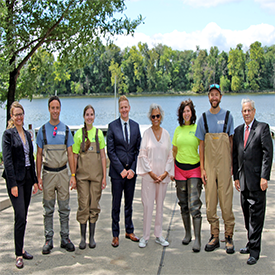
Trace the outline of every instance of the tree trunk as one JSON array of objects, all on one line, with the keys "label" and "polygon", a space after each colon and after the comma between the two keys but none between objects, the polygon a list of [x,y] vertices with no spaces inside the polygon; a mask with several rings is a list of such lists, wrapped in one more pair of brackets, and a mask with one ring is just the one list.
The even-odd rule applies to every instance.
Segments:
[{"label": "tree trunk", "polygon": [[9,85],[7,99],[7,121],[6,123],[7,125],[10,118],[10,108],[12,103],[14,102],[15,98],[16,85],[18,74],[18,70],[15,68],[11,73],[10,71],[9,81]]}]

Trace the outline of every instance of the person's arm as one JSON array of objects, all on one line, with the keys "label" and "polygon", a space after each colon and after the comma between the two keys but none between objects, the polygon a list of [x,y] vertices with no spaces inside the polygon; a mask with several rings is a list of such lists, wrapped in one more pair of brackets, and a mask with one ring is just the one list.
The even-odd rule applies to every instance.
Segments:
[{"label": "person's arm", "polygon": [[273,145],[270,133],[269,125],[267,124],[266,124],[261,132],[261,144],[263,156],[262,160],[261,179],[260,186],[262,191],[265,191],[268,187],[268,181],[270,178],[271,169],[272,165],[273,153]]},{"label": "person's arm", "polygon": [[100,149],[101,163],[102,163],[103,175],[102,184],[101,188],[104,189],[105,189],[107,185],[106,176],[107,163],[106,158],[105,148],[101,148],[103,149]]},{"label": "person's arm", "polygon": [[240,184],[238,172],[239,167],[238,166],[238,143],[237,139],[236,130],[235,130],[233,138],[233,150],[232,154],[233,170],[233,177],[236,190],[240,192]]},{"label": "person's arm", "polygon": [[207,177],[206,172],[204,166],[204,140],[200,140],[199,149],[200,161],[201,177],[204,185],[206,185],[207,181]]},{"label": "person's arm", "polygon": [[231,175],[233,175],[233,135],[232,135],[230,136],[229,137],[230,146],[231,160]]},{"label": "person's arm", "polygon": [[127,176],[127,172],[124,168],[119,159],[116,153],[115,135],[113,129],[111,128],[115,127],[110,125],[112,124],[109,124],[107,134],[107,152],[110,162],[112,166],[116,171],[119,174],[124,178]]},{"label": "person's arm", "polygon": [[43,149],[41,148],[37,145],[36,163],[36,169],[37,173],[38,185],[39,190],[42,190],[43,188],[43,182],[41,177],[42,161],[42,155]]},{"label": "person's arm", "polygon": [[77,169],[78,155],[78,154],[73,153],[74,158],[74,162],[75,172]]},{"label": "person's arm", "polygon": [[76,189],[76,183],[75,172],[74,155],[72,150],[72,146],[68,146],[70,147],[67,147],[67,152],[68,158],[71,174],[70,182],[71,190]]},{"label": "person's arm", "polygon": [[174,160],[176,160],[176,157],[178,149],[177,147],[173,145],[172,149],[173,155]]}]

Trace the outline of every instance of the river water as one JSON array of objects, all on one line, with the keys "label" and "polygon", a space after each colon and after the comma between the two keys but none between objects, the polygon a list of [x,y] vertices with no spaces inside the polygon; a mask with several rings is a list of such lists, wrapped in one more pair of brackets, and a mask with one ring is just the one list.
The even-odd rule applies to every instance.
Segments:
[{"label": "river water", "polygon": [[[131,107],[130,118],[136,121],[140,124],[150,124],[147,114],[151,103],[157,103],[161,105],[165,113],[165,116],[162,124],[163,128],[167,129],[172,139],[175,128],[178,126],[177,115],[177,110],[181,101],[190,98],[194,102],[197,115],[197,119],[204,111],[209,110],[210,106],[207,95],[190,95],[186,96],[167,96],[133,97],[129,97]],[[61,98],[61,113],[60,117],[61,121],[68,125],[78,125],[83,124],[83,109],[87,104],[91,104],[95,110],[96,116],[94,125],[106,125],[114,119],[117,105],[117,101],[115,102],[114,98],[109,98],[71,97]],[[234,94],[236,95],[224,94],[220,106],[231,111],[234,118],[234,126],[244,123],[241,112],[241,102],[242,98],[249,98],[255,101],[256,109],[256,120],[267,122],[271,126],[275,126],[275,94],[260,95],[256,94]],[[44,98],[40,99],[34,99],[31,101],[23,98],[20,102],[23,106],[25,110],[25,129],[30,123],[35,128],[39,127],[49,120],[49,114],[47,106],[48,99]],[[0,107],[0,135],[2,136],[6,123],[6,110]]]}]

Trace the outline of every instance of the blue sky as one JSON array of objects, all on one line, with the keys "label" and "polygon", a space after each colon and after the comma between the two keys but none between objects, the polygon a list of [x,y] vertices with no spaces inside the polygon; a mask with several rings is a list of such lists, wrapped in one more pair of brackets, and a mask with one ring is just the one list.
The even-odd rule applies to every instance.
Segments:
[{"label": "blue sky", "polygon": [[231,48],[235,48],[237,44],[242,43],[244,51],[248,49],[251,43],[259,40],[263,46],[269,46],[275,44],[275,0],[125,0],[127,8],[125,14],[132,19],[136,18],[139,13],[145,18],[144,23],[137,28],[134,38],[127,36],[119,37],[115,43],[122,48],[129,46],[136,45],[139,41],[147,43],[151,47],[160,43],[170,46],[174,49],[183,50],[188,49],[195,50],[197,44],[202,49],[209,50],[211,46],[216,46],[220,49],[228,52]]}]

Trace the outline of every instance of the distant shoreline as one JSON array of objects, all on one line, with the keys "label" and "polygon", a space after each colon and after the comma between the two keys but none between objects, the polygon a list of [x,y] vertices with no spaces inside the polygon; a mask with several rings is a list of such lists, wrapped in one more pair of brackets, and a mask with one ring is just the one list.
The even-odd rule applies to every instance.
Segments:
[{"label": "distant shoreline", "polygon": [[[161,96],[179,96],[183,95],[186,96],[198,96],[207,95],[207,92],[196,93],[191,91],[187,91],[183,92],[156,92],[146,93],[148,92],[141,93],[135,94],[137,93],[131,93],[125,95],[128,97],[140,97]],[[57,95],[61,98],[66,97],[77,98],[81,98],[85,97],[90,98],[110,98],[114,97],[114,94],[108,93],[94,93],[92,94],[81,95],[77,94],[59,94]],[[221,94],[226,95],[230,95],[247,94],[251,94],[255,95],[256,94],[262,95],[275,94],[275,90],[273,91],[266,91],[262,92],[256,91],[251,91],[231,92],[224,92]],[[52,95],[33,95],[33,99],[37,99],[46,98],[50,97]],[[117,97],[121,96],[117,93]]]}]

